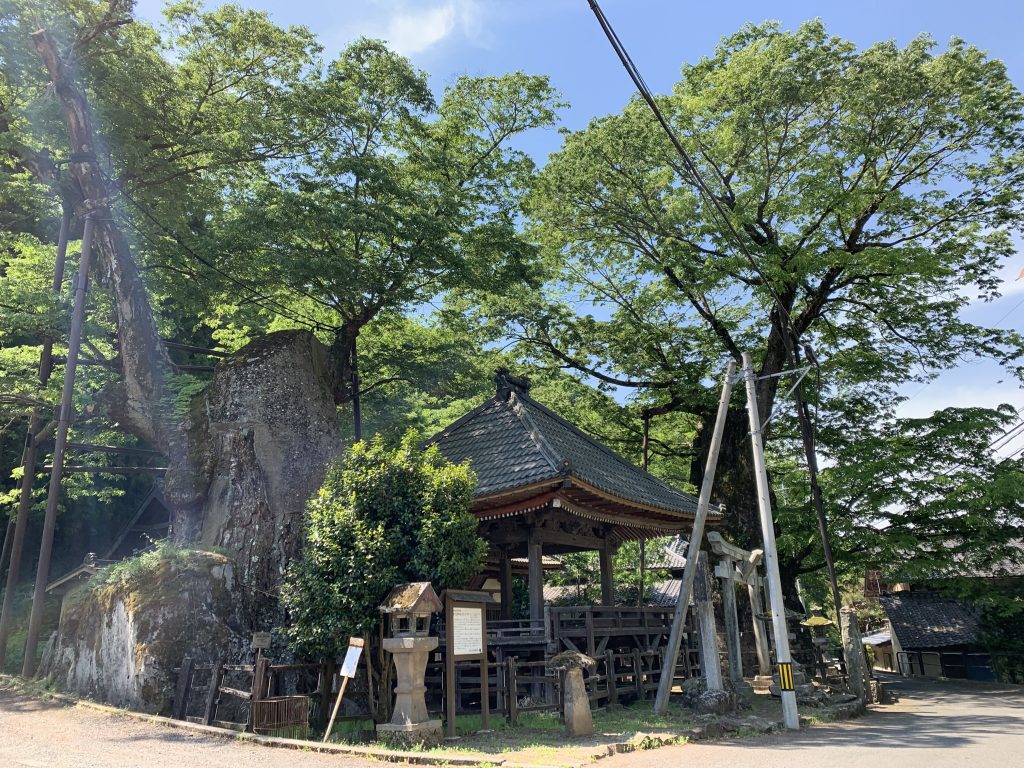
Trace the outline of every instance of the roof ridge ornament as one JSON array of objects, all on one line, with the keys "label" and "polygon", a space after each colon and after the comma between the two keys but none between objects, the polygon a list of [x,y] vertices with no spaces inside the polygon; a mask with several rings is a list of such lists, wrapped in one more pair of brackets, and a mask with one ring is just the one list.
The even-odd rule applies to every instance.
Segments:
[{"label": "roof ridge ornament", "polygon": [[531,385],[529,379],[525,376],[515,376],[507,367],[499,367],[495,372],[496,394],[499,400],[507,401],[513,393],[520,395],[528,395]]}]

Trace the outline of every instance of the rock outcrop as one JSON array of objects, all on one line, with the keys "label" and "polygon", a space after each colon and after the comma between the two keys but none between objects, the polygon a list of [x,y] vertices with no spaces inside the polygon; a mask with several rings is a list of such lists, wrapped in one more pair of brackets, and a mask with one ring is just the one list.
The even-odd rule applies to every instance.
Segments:
[{"label": "rock outcrop", "polygon": [[39,674],[50,677],[63,689],[114,705],[146,712],[168,714],[174,695],[175,671],[186,654],[203,663],[245,642],[239,628],[234,592],[236,588],[231,560],[224,555],[205,551],[179,550],[165,546],[103,573],[66,596],[58,631],[52,636],[43,657]]},{"label": "rock outcrop", "polygon": [[185,423],[187,443],[183,454],[174,462],[166,480],[165,493],[174,510],[174,539],[178,544],[221,547],[233,558],[243,607],[254,626],[275,621],[275,609],[266,598],[278,592],[286,564],[297,555],[301,542],[304,505],[321,485],[329,462],[341,449],[325,347],[310,333],[302,331],[276,332],[250,344],[217,366],[212,382],[192,402]]},{"label": "rock outcrop", "polygon": [[172,544],[101,573],[66,599],[58,631],[50,641],[42,669],[67,690],[121,706],[152,712],[168,709],[177,667],[186,654],[198,660],[220,655],[230,662],[246,662],[250,632],[280,626],[283,616],[277,601],[286,566],[300,552],[305,502],[321,486],[328,464],[342,450],[325,348],[310,332],[277,332],[250,344],[218,365],[210,384],[192,399],[184,419],[184,446],[171,458],[163,492],[173,511]]}]

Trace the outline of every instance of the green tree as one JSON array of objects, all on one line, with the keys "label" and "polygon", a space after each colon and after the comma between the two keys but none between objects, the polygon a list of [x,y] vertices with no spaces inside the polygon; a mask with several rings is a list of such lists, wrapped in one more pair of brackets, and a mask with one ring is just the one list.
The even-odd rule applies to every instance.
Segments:
[{"label": "green tree", "polygon": [[[769,450],[789,456],[794,447],[777,374],[788,367],[784,334],[791,325],[798,355],[805,343],[817,350],[821,374],[804,382],[806,399],[819,403],[822,425],[861,436],[892,417],[899,387],[978,353],[1014,367],[1024,347],[1020,334],[965,323],[958,313],[973,296],[995,296],[998,268],[1014,251],[1012,237],[1024,222],[1020,191],[1024,181],[1022,99],[1001,64],[956,38],[941,52],[926,35],[901,48],[890,41],[859,50],[812,21],[786,33],[775,24],[749,25],[721,42],[713,55],[683,69],[673,93],[658,100],[755,262],[746,257],[709,202],[701,195],[645,104],[638,101],[567,136],[542,172],[528,207],[548,260],[549,280],[544,298],[523,294],[497,312],[540,357],[577,371],[608,388],[631,393],[640,406],[689,413],[698,418],[693,479],[698,482],[714,417],[720,375],[728,358],[751,349],[759,375],[757,394],[762,421],[776,408],[783,412],[768,429]],[[733,533],[746,545],[760,539],[746,422],[739,391],[727,423],[715,496],[725,503]],[[800,572],[821,561],[813,548],[783,550],[782,566],[791,588]],[[818,447],[830,457],[824,437]]]},{"label": "green tree", "polygon": [[395,584],[429,580],[437,589],[465,586],[480,570],[487,544],[476,535],[477,521],[469,510],[475,479],[468,467],[448,463],[434,447],[423,451],[411,432],[396,449],[389,449],[381,439],[355,444],[331,469],[318,495],[308,503],[305,540],[302,557],[291,566],[282,595],[290,617],[289,635],[296,650],[312,658],[332,658],[343,652],[349,637],[373,633],[380,620],[378,608]]},{"label": "green tree", "polygon": [[[289,162],[273,164],[259,183],[233,188],[224,212],[209,225],[219,253],[228,254],[225,264],[243,274],[265,294],[273,296],[319,322],[331,346],[338,403],[350,398],[350,368],[356,336],[378,315],[411,309],[455,288],[501,292],[509,285],[529,284],[534,250],[519,233],[520,201],[535,175],[532,160],[509,145],[523,131],[552,125],[558,101],[546,78],[515,73],[499,77],[461,77],[436,102],[424,73],[377,41],[361,40],[349,46],[321,77],[306,80],[296,124],[309,143]],[[260,324],[250,306],[233,301],[228,291],[221,312],[233,324]]]}]

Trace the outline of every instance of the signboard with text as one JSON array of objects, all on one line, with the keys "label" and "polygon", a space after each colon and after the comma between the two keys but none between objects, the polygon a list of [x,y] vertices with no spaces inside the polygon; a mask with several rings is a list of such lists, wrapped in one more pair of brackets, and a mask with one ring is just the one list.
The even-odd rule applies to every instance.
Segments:
[{"label": "signboard with text", "polygon": [[458,606],[452,608],[452,652],[455,657],[464,656],[477,656],[483,653],[484,643],[483,607],[472,607]]},{"label": "signboard with text", "polygon": [[364,645],[363,639],[354,637],[350,639],[350,644],[348,648],[340,670],[341,677],[349,678],[355,677],[358,664]]}]

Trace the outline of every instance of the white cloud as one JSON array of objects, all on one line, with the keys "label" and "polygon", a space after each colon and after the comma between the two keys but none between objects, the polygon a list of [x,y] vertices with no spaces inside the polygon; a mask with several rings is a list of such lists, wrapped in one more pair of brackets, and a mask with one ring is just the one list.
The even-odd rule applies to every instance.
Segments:
[{"label": "white cloud", "polygon": [[413,55],[431,47],[449,36],[455,27],[456,16],[454,4],[449,2],[441,6],[408,13],[400,13],[389,20],[386,38],[397,52],[407,55]]},{"label": "white cloud", "polygon": [[434,48],[445,42],[459,38],[479,46],[484,44],[483,12],[480,0],[445,0],[441,2],[415,2],[411,0],[379,0],[365,6],[363,15],[346,22],[338,35],[344,44],[358,36],[385,39],[396,52],[406,56],[414,56]]}]

